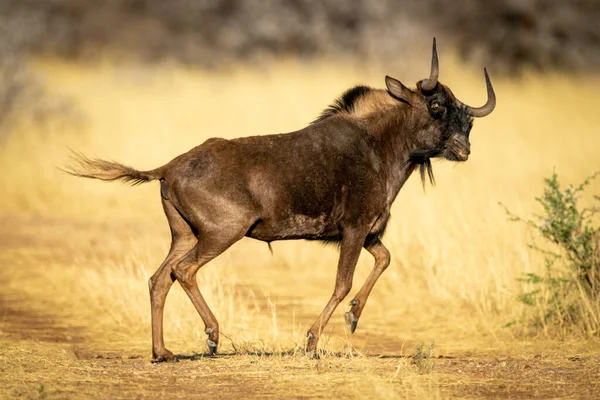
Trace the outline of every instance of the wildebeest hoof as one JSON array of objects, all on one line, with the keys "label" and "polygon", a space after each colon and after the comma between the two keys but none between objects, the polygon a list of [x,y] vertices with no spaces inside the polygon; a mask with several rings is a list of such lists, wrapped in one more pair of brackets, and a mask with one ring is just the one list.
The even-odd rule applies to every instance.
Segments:
[{"label": "wildebeest hoof", "polygon": [[350,332],[353,334],[355,331],[357,326],[358,320],[358,318],[354,315],[355,314],[351,311],[345,313],[345,317],[346,321],[349,326]]},{"label": "wildebeest hoof", "polygon": [[155,363],[172,362],[179,362],[179,360],[176,356],[170,355],[168,355],[164,356],[162,355],[158,357],[151,362],[157,364]]},{"label": "wildebeest hoof", "polygon": [[206,343],[207,343],[209,350],[209,351],[211,355],[215,355],[215,354],[217,350],[217,343],[209,339],[207,339]]}]

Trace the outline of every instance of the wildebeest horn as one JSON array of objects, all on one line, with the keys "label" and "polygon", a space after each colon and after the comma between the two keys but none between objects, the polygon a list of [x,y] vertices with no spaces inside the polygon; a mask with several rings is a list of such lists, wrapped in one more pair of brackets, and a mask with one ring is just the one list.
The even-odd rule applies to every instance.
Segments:
[{"label": "wildebeest horn", "polygon": [[459,101],[458,102],[466,108],[468,115],[475,117],[484,117],[490,114],[494,109],[496,104],[496,100],[495,93],[488,74],[486,69],[484,67],[484,72],[485,76],[487,89],[488,99],[484,106],[478,108],[474,108],[467,105]]},{"label": "wildebeest horn", "polygon": [[421,88],[427,91],[432,90],[436,87],[438,79],[439,73],[439,68],[437,52],[436,47],[436,41],[435,37],[433,38],[432,57],[431,70],[429,79],[424,79],[421,84]]}]

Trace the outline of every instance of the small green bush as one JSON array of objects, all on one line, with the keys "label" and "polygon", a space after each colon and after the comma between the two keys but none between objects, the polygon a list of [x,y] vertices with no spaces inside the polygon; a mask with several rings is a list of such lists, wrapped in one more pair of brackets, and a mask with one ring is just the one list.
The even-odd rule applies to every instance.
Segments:
[{"label": "small green bush", "polygon": [[435,361],[433,359],[434,342],[431,343],[425,351],[422,344],[417,346],[416,349],[416,353],[413,357],[413,361],[416,366],[418,371],[420,375],[428,374],[432,373],[434,369],[435,365]]},{"label": "small green bush", "polygon": [[524,219],[506,210],[512,220],[525,223],[544,239],[543,244],[532,243],[531,247],[544,255],[545,263],[545,274],[530,273],[524,274],[519,280],[534,288],[519,295],[518,299],[531,308],[527,314],[530,318],[524,318],[536,328],[542,328],[550,332],[552,327],[559,327],[562,334],[577,328],[587,334],[598,335],[600,327],[600,226],[597,221],[600,214],[600,196],[592,196],[592,206],[585,208],[580,207],[579,201],[583,193],[600,173],[599,171],[583,181],[578,187],[570,185],[562,189],[556,173],[544,180],[544,190],[542,196],[535,199],[543,208],[543,214]]}]

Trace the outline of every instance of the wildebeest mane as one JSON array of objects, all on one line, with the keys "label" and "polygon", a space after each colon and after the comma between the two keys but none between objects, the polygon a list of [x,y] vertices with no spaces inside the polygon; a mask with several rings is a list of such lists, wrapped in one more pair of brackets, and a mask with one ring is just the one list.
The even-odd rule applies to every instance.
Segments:
[{"label": "wildebeest mane", "polygon": [[[312,124],[322,121],[334,115],[341,113],[353,114],[359,112],[356,107],[359,100],[372,93],[376,93],[376,90],[367,86],[359,85],[347,90],[328,107],[323,111],[317,119],[312,122]],[[426,176],[431,184],[435,186],[435,181],[432,167],[431,158],[441,155],[441,150],[427,151],[423,151],[417,150],[411,154],[408,163],[414,166],[418,166],[423,187],[425,187]],[[338,242],[337,238],[330,240],[323,240],[321,241],[336,243]],[[387,91],[385,93],[390,94]]]},{"label": "wildebeest mane", "polygon": [[352,113],[355,111],[354,107],[358,99],[375,90],[366,86],[359,85],[347,90],[327,108],[321,113],[317,119],[312,122],[313,124],[322,121],[331,116],[341,112]]}]

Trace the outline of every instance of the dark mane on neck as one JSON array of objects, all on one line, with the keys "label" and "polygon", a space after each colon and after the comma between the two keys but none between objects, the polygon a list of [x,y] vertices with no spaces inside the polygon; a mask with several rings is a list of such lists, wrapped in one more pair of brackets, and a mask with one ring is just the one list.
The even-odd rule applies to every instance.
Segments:
[{"label": "dark mane on neck", "polygon": [[365,86],[355,86],[345,92],[326,109],[322,112],[318,118],[311,123],[313,124],[322,121],[333,115],[343,112],[351,114],[355,111],[354,106],[359,99],[375,89]]}]

